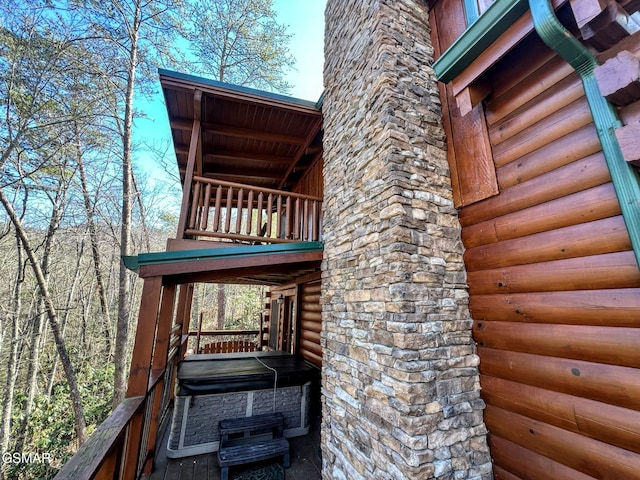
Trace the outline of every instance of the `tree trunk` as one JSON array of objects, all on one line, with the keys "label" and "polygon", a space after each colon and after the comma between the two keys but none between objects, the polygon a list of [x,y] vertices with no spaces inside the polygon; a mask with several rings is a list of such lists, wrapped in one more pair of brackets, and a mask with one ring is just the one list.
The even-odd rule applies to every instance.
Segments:
[{"label": "tree trunk", "polygon": [[[133,102],[138,50],[138,37],[141,17],[140,4],[136,3],[134,18],[131,33],[131,46],[128,71],[123,134],[122,183],[122,218],[120,250],[121,256],[126,256],[130,254],[132,199],[132,186],[131,139],[133,119]],[[129,273],[121,259],[119,273],[118,316],[116,334],[115,361],[114,392],[112,404],[114,408],[124,399],[127,379],[128,337],[129,328],[131,284]]]},{"label": "tree trunk", "polygon": [[[82,259],[84,251],[84,241],[82,241],[78,252],[75,271],[72,283],[67,296],[66,305],[64,309],[65,313],[61,321],[61,335],[64,340],[67,323],[71,313],[73,300],[74,299],[77,287],[80,277],[80,268],[82,263]],[[55,381],[55,377],[57,372],[58,358],[57,352],[54,352],[54,357],[52,363],[52,370],[49,375],[47,387],[47,397],[51,396]]]},{"label": "tree trunk", "polygon": [[41,341],[44,325],[43,317],[44,315],[43,308],[44,306],[41,298],[36,303],[36,308],[30,342],[31,347],[28,364],[26,390],[27,394],[27,398],[23,408],[22,416],[16,440],[16,444],[15,451],[22,453],[24,444],[26,443],[27,429],[37,390],[37,380],[39,372],[40,361]]},{"label": "tree trunk", "polygon": [[94,272],[96,280],[99,299],[100,304],[103,329],[103,335],[106,343],[105,350],[107,357],[106,361],[110,361],[113,355],[113,351],[111,327],[111,322],[102,273],[101,262],[99,251],[97,235],[94,218],[94,211],[88,190],[88,186],[84,166],[84,162],[81,149],[79,142],[79,136],[76,124],[76,135],[78,140],[76,144],[76,159],[80,175],[82,192],[88,225],[92,254]]},{"label": "tree trunk", "polygon": [[17,253],[17,272],[16,279],[13,289],[13,304],[12,313],[10,316],[10,337],[11,341],[7,359],[6,372],[6,386],[3,399],[2,422],[2,427],[0,433],[0,449],[2,454],[8,452],[11,428],[11,416],[13,408],[14,395],[17,375],[17,368],[19,336],[19,321],[22,307],[21,296],[22,285],[24,281],[24,265],[22,255],[22,249],[20,239],[16,233]]},{"label": "tree trunk", "polygon": [[26,233],[10,202],[5,195],[4,191],[0,188],[0,200],[16,230],[33,271],[45,306],[48,320],[54,339],[57,351],[69,385],[72,404],[75,417],[75,429],[79,444],[84,443],[86,436],[86,425],[80,392],[74,370],[60,331],[57,313],[49,291],[45,276],[36,258]]},{"label": "tree trunk", "polygon": [[226,296],[226,290],[224,284],[218,284],[217,287],[217,329],[224,329],[225,325]]}]

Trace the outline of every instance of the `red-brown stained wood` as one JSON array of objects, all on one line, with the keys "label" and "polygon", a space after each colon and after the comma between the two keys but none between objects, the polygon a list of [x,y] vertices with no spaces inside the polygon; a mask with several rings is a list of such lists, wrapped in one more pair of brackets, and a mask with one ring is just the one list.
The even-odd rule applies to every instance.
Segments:
[{"label": "red-brown stained wood", "polygon": [[[497,62],[511,51],[515,45],[519,43],[534,30],[533,24],[530,12],[526,11],[521,17],[516,20],[490,45],[482,52],[455,78],[451,82],[454,87],[454,95],[458,95],[463,90],[479,79]],[[552,3],[555,9],[567,0],[553,0]]]},{"label": "red-brown stained wood", "polygon": [[583,39],[586,43],[599,51],[603,51],[612,47],[632,34],[638,31],[638,25],[618,3],[614,1],[609,1],[606,5],[602,12],[580,28]]},{"label": "red-brown stained wood", "polygon": [[495,165],[499,166],[504,165],[572,132],[592,122],[591,112],[585,98],[582,98],[557,111],[550,111],[548,115],[527,129],[494,146],[493,151]]},{"label": "red-brown stained wood", "polygon": [[[488,125],[493,126],[503,119],[534,99],[550,88],[563,81],[570,76],[575,75],[574,70],[565,62],[557,57],[555,57],[549,61],[539,66],[538,71],[531,71],[532,68],[538,68],[535,60],[524,66],[519,62],[514,62],[512,68],[521,69],[521,73],[517,71],[518,77],[504,75],[504,79],[511,83],[500,87],[501,76],[497,76],[494,85],[494,97],[488,100],[486,117]],[[508,87],[509,89],[501,93],[500,90]],[[544,55],[543,60],[550,58]]]},{"label": "red-brown stained wood", "polygon": [[541,479],[566,480],[593,480],[595,478],[570,468],[547,457],[536,453],[495,435],[489,435],[489,445],[495,462],[500,465],[500,473],[495,475],[495,480],[512,479],[532,480]]},{"label": "red-brown stained wood", "polygon": [[614,57],[608,60],[593,71],[601,94],[606,97],[609,101],[618,106],[623,106],[632,103],[640,98],[640,59],[626,50],[619,53]]},{"label": "red-brown stained wood", "polygon": [[640,271],[637,266],[633,250],[622,252],[537,263],[525,265],[468,272],[469,293],[474,294],[509,293],[598,289],[615,287],[622,288],[634,288],[640,286]]},{"label": "red-brown stained wood", "polygon": [[316,355],[321,356],[322,354],[322,349],[318,342],[305,339],[301,339],[300,342],[300,349],[306,351],[308,351],[315,354]]},{"label": "red-brown stained wood", "polygon": [[568,134],[527,154],[522,156],[511,162],[497,168],[496,173],[500,189],[504,190],[540,175],[569,164],[573,162],[593,155],[597,155],[604,160],[601,153],[601,147],[594,124],[589,124]]},{"label": "red-brown stained wood", "polygon": [[602,154],[597,154],[540,175],[511,188],[502,191],[500,195],[488,199],[480,203],[463,208],[459,212],[459,219],[463,227],[537,205],[612,181]]},{"label": "red-brown stained wood", "polygon": [[155,343],[155,336],[158,314],[162,292],[162,277],[153,277],[145,279],[143,286],[136,333],[126,396],[130,397],[146,395],[151,369],[153,351]]},{"label": "red-brown stained wood", "polygon": [[314,280],[300,285],[300,296],[298,320],[300,336],[299,353],[317,366],[321,366],[322,351],[320,333],[322,329],[322,323],[320,299],[321,284],[319,280]]},{"label": "red-brown stained wood", "polygon": [[[600,254],[630,250],[631,246],[624,219],[620,215],[599,220],[517,238],[471,248],[465,251],[464,258],[468,271],[482,270],[578,257],[583,257]],[[594,237],[605,239],[599,242],[593,242]]]},{"label": "red-brown stained wood", "polygon": [[[529,480],[527,479],[523,479],[513,474],[494,463],[493,468],[494,480]],[[491,437],[488,438],[491,440]],[[491,442],[489,445],[491,446]]]},{"label": "red-brown stained wood", "polygon": [[478,347],[478,352],[481,358],[480,369],[482,374],[505,379],[537,387],[591,399],[601,402],[636,410],[640,410],[640,370],[634,368],[602,364],[571,359],[567,359]]},{"label": "red-brown stained wood", "polygon": [[541,388],[533,387],[525,384],[488,376],[481,376],[482,396],[485,402],[497,407],[580,434],[585,435],[640,454],[640,432],[636,427],[640,421],[640,411],[633,410]]},{"label": "red-brown stained wood", "polygon": [[631,455],[627,451],[611,445],[592,439],[489,405],[485,411],[485,421],[492,434],[505,439],[590,476],[603,480],[618,480],[622,479],[635,480],[640,479],[640,455]]},{"label": "red-brown stained wood", "polygon": [[612,183],[607,183],[602,185],[535,206],[521,210],[473,225],[464,229],[462,233],[462,239],[466,248],[507,240],[533,234],[573,225],[602,219],[620,214],[619,203]]},{"label": "red-brown stained wood", "polygon": [[561,291],[487,295],[474,295],[470,297],[469,307],[473,318],[477,320],[487,320],[538,323],[559,323],[577,325],[595,325],[625,327],[637,327],[640,308],[640,288],[631,288],[627,289],[616,289]]},{"label": "red-brown stained wood", "polygon": [[[468,205],[498,193],[498,189],[485,120],[483,106],[477,104],[467,115],[462,115],[457,107],[452,84],[440,85],[441,99],[443,106],[443,121],[448,143],[448,159],[451,171],[451,179],[454,186],[454,202],[455,206]],[[436,4],[430,14],[431,24],[435,26],[432,35],[437,56],[449,46],[466,28],[464,17],[463,2],[459,0],[445,0]],[[446,22],[446,28],[442,29],[438,27],[438,22]],[[458,21],[455,11],[462,15]]]},{"label": "red-brown stained wood", "polygon": [[640,121],[615,129],[615,134],[620,146],[624,159],[628,162],[635,165],[640,166]]},{"label": "red-brown stained wood", "polygon": [[546,117],[552,112],[558,111],[574,102],[584,95],[584,91],[581,80],[575,73],[563,79],[551,88],[543,92],[516,110],[511,111],[509,115],[489,127],[489,134],[492,145],[499,144],[530,127]]},{"label": "red-brown stained wood", "polygon": [[474,322],[474,338],[479,345],[488,348],[574,359],[636,368],[640,367],[640,329],[636,328],[549,324],[523,324],[515,322],[506,322],[481,320]]},{"label": "red-brown stained wood", "polygon": [[581,28],[601,13],[605,8],[607,4],[607,0],[570,0],[570,3],[578,28]]}]

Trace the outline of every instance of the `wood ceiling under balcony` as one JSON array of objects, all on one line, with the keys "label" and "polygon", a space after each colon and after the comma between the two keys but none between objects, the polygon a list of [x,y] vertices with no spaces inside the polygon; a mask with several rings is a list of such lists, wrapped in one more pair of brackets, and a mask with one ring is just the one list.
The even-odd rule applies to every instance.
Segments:
[{"label": "wood ceiling under balcony", "polygon": [[196,156],[195,174],[221,180],[281,190],[291,190],[306,171],[322,154],[322,115],[318,104],[301,100],[160,69],[160,78],[170,123],[177,162],[182,182],[185,173],[194,118],[199,116],[201,123],[201,149]]}]

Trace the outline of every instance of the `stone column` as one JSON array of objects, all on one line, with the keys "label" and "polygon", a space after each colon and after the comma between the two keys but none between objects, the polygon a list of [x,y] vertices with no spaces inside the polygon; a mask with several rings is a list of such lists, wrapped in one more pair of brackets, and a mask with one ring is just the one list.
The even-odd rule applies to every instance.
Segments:
[{"label": "stone column", "polygon": [[459,222],[453,205],[437,86],[430,66],[433,60],[426,3],[420,0],[328,0],[326,9],[324,126],[325,196],[324,202],[323,323],[323,422],[322,427],[323,479],[491,479],[491,466],[482,414],[484,405],[479,396],[478,359],[472,339]]}]

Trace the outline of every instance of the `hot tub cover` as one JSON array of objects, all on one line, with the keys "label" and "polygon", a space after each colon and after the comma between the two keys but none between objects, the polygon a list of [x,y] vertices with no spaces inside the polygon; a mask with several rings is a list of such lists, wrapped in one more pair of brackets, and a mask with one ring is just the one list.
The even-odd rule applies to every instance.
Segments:
[{"label": "hot tub cover", "polygon": [[302,358],[280,352],[247,352],[247,353],[231,355],[214,355],[198,358],[191,357],[179,363],[177,376],[179,388],[178,395],[186,396],[268,389],[273,388],[276,376],[273,371],[266,367],[262,363],[277,371],[277,387],[283,387],[301,385],[313,380],[317,374],[317,368]]}]

